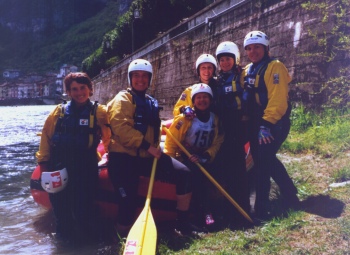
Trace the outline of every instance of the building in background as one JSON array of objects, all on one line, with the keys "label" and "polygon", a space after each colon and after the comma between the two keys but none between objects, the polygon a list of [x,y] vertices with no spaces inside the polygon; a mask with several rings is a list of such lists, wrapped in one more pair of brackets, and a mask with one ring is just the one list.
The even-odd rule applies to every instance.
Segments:
[{"label": "building in background", "polygon": [[6,78],[12,79],[14,78],[18,78],[20,75],[20,70],[14,69],[6,69],[3,73],[3,77]]},{"label": "building in background", "polygon": [[63,85],[63,81],[66,75],[67,75],[72,72],[77,72],[79,67],[72,65],[65,64],[61,66],[59,74],[57,74],[56,85],[57,83],[57,92],[60,92],[62,95],[65,91]]},{"label": "building in background", "polygon": [[72,72],[77,72],[79,68],[73,65],[63,64],[58,73],[50,72],[43,75],[40,75],[36,73],[22,74],[20,70],[12,69],[7,69],[3,72],[3,76],[0,82],[0,99],[1,105],[26,104],[56,104],[61,101],[64,93],[63,81],[66,75]]}]

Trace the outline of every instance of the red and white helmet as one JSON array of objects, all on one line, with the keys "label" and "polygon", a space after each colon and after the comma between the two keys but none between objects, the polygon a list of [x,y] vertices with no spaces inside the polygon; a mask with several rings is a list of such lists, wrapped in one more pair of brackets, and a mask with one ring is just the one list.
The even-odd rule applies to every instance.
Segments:
[{"label": "red and white helmet", "polygon": [[224,41],[219,44],[216,50],[216,56],[219,61],[221,55],[224,54],[232,54],[236,64],[238,65],[240,62],[240,54],[238,46],[234,43],[230,41]]},{"label": "red and white helmet", "polygon": [[42,172],[41,177],[41,185],[43,189],[49,193],[56,193],[63,190],[67,185],[68,183],[68,174],[66,168],[63,168],[63,169],[52,172]]},{"label": "red and white helmet", "polygon": [[266,46],[268,49],[269,45],[269,37],[264,33],[260,31],[251,31],[245,36],[244,41],[244,48],[249,45],[252,44],[262,44]]},{"label": "red and white helmet", "polygon": [[215,57],[210,54],[203,54],[199,56],[196,61],[196,68],[198,76],[199,74],[199,68],[200,64],[205,63],[209,63],[213,64],[214,68],[214,74],[215,72],[217,67],[217,63]]},{"label": "red and white helmet", "polygon": [[193,99],[193,98],[196,94],[204,92],[205,93],[207,93],[211,95],[211,97],[213,97],[213,93],[212,90],[209,85],[202,83],[198,83],[200,84],[196,84],[192,85],[191,96],[192,101]]},{"label": "red and white helmet", "polygon": [[131,80],[130,78],[131,72],[136,71],[145,71],[150,73],[150,79],[149,83],[151,84],[152,76],[153,72],[151,63],[149,61],[142,59],[135,59],[137,60],[133,60],[129,65],[128,70],[128,82],[131,87]]}]

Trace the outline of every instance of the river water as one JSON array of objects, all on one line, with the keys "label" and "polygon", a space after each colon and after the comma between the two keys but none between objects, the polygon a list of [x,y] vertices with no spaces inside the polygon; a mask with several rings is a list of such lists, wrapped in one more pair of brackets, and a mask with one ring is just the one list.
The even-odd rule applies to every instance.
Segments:
[{"label": "river water", "polygon": [[115,245],[102,242],[94,244],[74,246],[60,243],[55,240],[51,233],[55,230],[52,226],[52,213],[46,211],[34,202],[30,192],[30,177],[36,165],[35,153],[38,149],[40,138],[36,133],[40,133],[48,113],[54,109],[55,105],[47,105],[45,106],[26,106],[0,107],[0,254],[60,254],[64,255],[73,254],[117,254]]}]

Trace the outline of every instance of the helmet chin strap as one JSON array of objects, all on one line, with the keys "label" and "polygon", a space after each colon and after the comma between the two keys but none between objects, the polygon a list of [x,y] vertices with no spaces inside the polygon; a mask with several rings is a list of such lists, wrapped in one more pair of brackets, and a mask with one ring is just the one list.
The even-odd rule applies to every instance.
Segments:
[{"label": "helmet chin strap", "polygon": [[266,55],[269,56],[269,46],[265,46],[264,44],[265,50],[265,57]]},{"label": "helmet chin strap", "polygon": [[136,95],[143,96],[145,95],[148,88],[143,91],[139,91],[135,89],[131,86],[131,89]]},{"label": "helmet chin strap", "polygon": [[196,116],[200,121],[205,122],[209,120],[210,114],[210,110],[209,108],[205,110],[200,110],[195,107],[193,108],[195,108]]}]

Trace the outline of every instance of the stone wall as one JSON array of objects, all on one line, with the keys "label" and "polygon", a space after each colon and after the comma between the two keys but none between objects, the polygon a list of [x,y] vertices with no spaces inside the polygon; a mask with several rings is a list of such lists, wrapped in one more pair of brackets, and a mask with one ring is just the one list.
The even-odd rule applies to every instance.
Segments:
[{"label": "stone wall", "polygon": [[[316,10],[308,11],[300,5],[307,1],[297,0],[280,1],[276,0],[221,0],[214,3],[167,32],[101,74],[94,78],[94,94],[93,99],[106,104],[119,90],[127,88],[127,67],[131,60],[138,58],[144,58],[152,62],[154,73],[149,93],[157,98],[164,109],[161,113],[162,118],[171,118],[173,106],[184,88],[194,83],[198,80],[195,70],[194,64],[198,56],[205,52],[215,55],[215,51],[218,44],[223,41],[228,40],[235,42],[241,50],[241,65],[245,66],[248,62],[243,49],[243,40],[248,31],[259,30],[270,36],[271,48],[270,46],[271,55],[285,63],[293,79],[290,85],[290,96],[292,101],[301,101],[305,103],[321,104],[327,99],[327,95],[320,93],[323,85],[329,78],[337,74],[337,70],[349,64],[349,54],[342,54],[329,64],[325,59],[327,48],[319,45],[317,39],[326,34],[328,39],[332,36],[330,32],[336,21],[334,17],[330,17],[328,22],[321,22],[325,15]],[[336,5],[328,4],[332,7],[326,11],[334,14]]]}]

